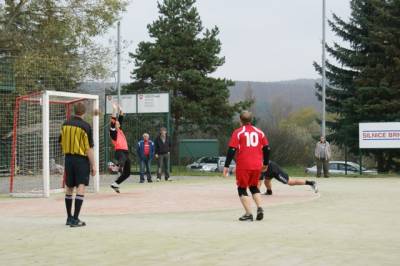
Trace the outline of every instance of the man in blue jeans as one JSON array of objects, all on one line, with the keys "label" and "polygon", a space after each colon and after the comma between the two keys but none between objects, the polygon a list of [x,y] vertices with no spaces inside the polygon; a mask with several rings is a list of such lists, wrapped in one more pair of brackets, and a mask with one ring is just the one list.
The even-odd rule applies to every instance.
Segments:
[{"label": "man in blue jeans", "polygon": [[150,184],[152,181],[151,173],[150,168],[152,158],[153,160],[154,154],[154,142],[149,139],[149,135],[148,133],[144,133],[143,135],[143,139],[138,142],[137,147],[137,151],[138,157],[140,161],[140,183],[144,183],[144,175],[146,174],[148,183],[149,182]]}]

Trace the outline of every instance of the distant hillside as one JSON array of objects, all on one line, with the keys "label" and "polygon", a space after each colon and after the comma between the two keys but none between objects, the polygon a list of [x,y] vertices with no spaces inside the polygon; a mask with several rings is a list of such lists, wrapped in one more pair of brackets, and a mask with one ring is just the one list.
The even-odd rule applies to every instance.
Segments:
[{"label": "distant hillside", "polygon": [[[290,105],[292,110],[298,110],[299,108],[311,106],[315,108],[318,112],[321,108],[321,104],[317,99],[315,95],[315,90],[314,86],[317,80],[309,79],[298,79],[300,80],[295,80],[275,82],[268,82],[236,81],[234,86],[230,88],[230,102],[234,103],[239,101],[245,99],[246,89],[251,88],[252,93],[256,100],[256,108],[264,110],[263,106],[268,105],[277,100],[282,101]],[[104,107],[104,95],[107,93],[114,93],[110,90],[114,85],[114,83],[89,82],[81,83],[80,90],[81,91],[88,93],[100,95],[101,109]]]},{"label": "distant hillside", "polygon": [[315,95],[315,83],[319,80],[309,79],[300,79],[296,80],[273,82],[268,82],[236,81],[234,86],[230,88],[230,102],[236,102],[245,99],[246,90],[250,90],[247,88],[251,88],[252,93],[256,100],[256,106],[260,106],[264,104],[271,104],[273,101],[278,100],[283,101],[291,105],[292,109],[296,110],[303,107],[313,106],[318,112],[321,108],[321,104]]}]

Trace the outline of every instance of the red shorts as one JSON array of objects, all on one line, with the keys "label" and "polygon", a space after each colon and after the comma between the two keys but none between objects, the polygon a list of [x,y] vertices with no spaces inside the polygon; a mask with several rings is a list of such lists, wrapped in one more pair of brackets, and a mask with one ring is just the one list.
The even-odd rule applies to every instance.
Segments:
[{"label": "red shorts", "polygon": [[258,184],[261,172],[261,168],[260,170],[253,170],[237,169],[236,172],[236,182],[238,187],[245,188],[252,186],[257,186]]}]

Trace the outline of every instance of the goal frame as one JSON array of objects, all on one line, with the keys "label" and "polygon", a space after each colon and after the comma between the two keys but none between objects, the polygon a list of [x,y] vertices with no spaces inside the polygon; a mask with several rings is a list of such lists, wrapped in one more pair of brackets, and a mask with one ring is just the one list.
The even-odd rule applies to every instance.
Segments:
[{"label": "goal frame", "polygon": [[[53,96],[74,98],[74,100],[64,103],[69,104],[77,102],[76,98],[80,100],[86,100],[84,99],[94,100],[93,105],[94,110],[99,110],[99,96],[97,95],[47,90],[27,95],[18,97],[15,107],[13,132],[12,151],[12,157],[10,181],[10,186],[9,190],[11,196],[22,197],[49,197],[51,193],[63,192],[63,189],[50,189],[50,146],[49,142],[50,130],[50,103],[51,105],[50,97]],[[33,95],[40,95],[39,99],[42,111],[42,168],[43,194],[23,193],[14,193],[13,189],[16,160],[16,146],[17,132],[18,110],[20,101]],[[94,156],[95,162],[96,174],[93,178],[93,192],[99,192],[100,183],[99,172],[99,115],[93,114],[93,124]]]}]

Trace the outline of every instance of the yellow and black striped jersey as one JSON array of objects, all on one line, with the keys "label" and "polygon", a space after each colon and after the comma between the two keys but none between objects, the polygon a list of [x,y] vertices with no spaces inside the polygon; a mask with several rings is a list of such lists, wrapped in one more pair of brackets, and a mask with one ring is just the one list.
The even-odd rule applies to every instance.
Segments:
[{"label": "yellow and black striped jersey", "polygon": [[62,147],[63,154],[70,155],[76,155],[87,156],[87,149],[94,147],[93,135],[91,126],[85,121],[79,117],[74,116],[69,120],[68,120],[62,125],[60,139],[60,143]]}]

